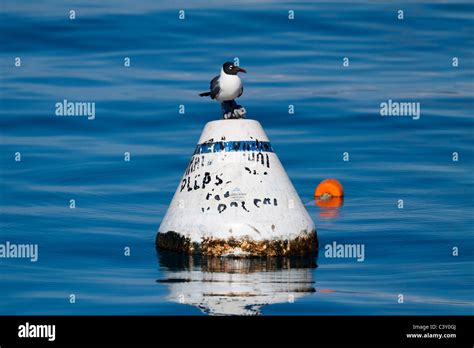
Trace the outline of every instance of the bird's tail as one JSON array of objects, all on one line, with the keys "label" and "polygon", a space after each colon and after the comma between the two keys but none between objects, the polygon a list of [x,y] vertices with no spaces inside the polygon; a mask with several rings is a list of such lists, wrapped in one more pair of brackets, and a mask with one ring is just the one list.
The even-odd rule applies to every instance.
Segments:
[{"label": "bird's tail", "polygon": [[210,96],[211,94],[211,92],[203,92],[205,93],[201,93],[198,95],[202,97],[206,96]]}]

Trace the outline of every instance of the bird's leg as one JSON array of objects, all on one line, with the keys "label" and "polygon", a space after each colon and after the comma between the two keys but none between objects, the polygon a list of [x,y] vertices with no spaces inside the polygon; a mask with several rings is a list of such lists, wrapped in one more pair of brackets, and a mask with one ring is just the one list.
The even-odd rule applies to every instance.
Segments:
[{"label": "bird's leg", "polygon": [[228,101],[224,101],[222,102],[221,103],[221,107],[224,119],[232,118],[232,113],[233,111],[231,103]]},{"label": "bird's leg", "polygon": [[245,108],[241,107],[235,109],[233,113],[233,118],[239,119],[240,118],[245,118],[246,112]]},{"label": "bird's leg", "polygon": [[230,100],[231,106],[231,108],[232,112],[239,107],[235,101],[236,100],[232,100],[231,102]]},{"label": "bird's leg", "polygon": [[221,102],[221,107],[224,119],[230,119],[234,118],[239,119],[237,118],[242,118],[245,116],[246,112],[244,108],[236,103],[234,99],[229,101],[225,101]]},{"label": "bird's leg", "polygon": [[231,101],[232,105],[232,117],[235,118],[244,118],[246,111],[242,106],[237,104],[234,99]]},{"label": "bird's leg", "polygon": [[239,116],[235,112],[238,107],[237,102],[236,104],[235,100],[230,100],[232,101],[229,101],[230,112],[231,114],[231,118],[239,118]]}]

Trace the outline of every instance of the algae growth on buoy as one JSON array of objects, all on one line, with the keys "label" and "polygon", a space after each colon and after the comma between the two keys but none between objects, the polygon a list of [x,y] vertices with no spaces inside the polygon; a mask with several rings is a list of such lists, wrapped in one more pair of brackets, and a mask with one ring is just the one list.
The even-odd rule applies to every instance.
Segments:
[{"label": "algae growth on buoy", "polygon": [[315,226],[279,160],[267,136],[258,121],[246,119],[229,119],[208,122],[205,127],[158,231],[156,241],[157,247],[192,254],[245,257],[250,256],[266,256],[301,255],[316,252],[318,243]]}]

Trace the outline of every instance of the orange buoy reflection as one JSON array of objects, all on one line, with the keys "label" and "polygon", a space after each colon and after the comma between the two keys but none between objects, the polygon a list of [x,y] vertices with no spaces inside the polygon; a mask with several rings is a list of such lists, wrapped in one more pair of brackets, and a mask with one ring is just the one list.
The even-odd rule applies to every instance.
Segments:
[{"label": "orange buoy reflection", "polygon": [[319,215],[322,218],[335,218],[339,216],[339,208],[344,205],[343,204],[344,200],[343,197],[331,197],[326,199],[324,198],[319,197],[315,197],[315,204],[321,208]]},{"label": "orange buoy reflection", "polygon": [[319,289],[318,292],[323,293],[329,293],[336,292],[336,290],[330,289]]}]

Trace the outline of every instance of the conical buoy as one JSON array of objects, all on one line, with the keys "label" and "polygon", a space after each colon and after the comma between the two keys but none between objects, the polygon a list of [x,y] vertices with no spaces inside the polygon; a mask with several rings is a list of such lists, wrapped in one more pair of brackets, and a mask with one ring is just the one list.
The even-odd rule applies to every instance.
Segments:
[{"label": "conical buoy", "polygon": [[315,252],[317,248],[317,239],[315,226],[298,195],[258,121],[246,119],[215,120],[206,124],[196,148],[158,231],[156,241],[157,247],[192,254],[245,257],[254,256],[300,255]]}]

